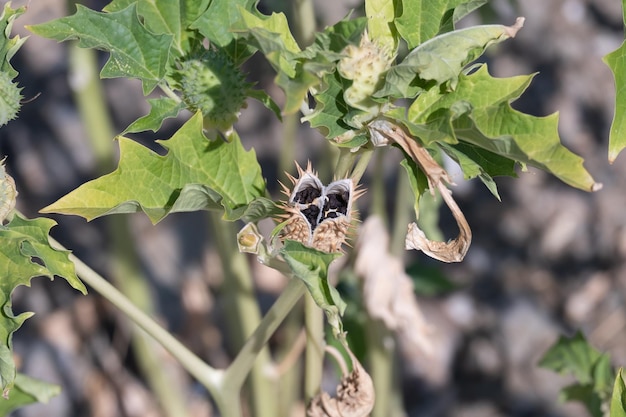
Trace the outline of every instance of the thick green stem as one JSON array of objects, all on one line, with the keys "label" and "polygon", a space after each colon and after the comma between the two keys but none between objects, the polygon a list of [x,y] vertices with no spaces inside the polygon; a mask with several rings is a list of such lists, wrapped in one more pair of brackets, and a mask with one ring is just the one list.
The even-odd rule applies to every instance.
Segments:
[{"label": "thick green stem", "polygon": [[[279,297],[264,317],[252,335],[243,346],[235,359],[231,364],[225,374],[224,379],[224,384],[225,388],[235,389],[243,384],[246,376],[251,370],[256,359],[280,324],[294,307],[296,303],[306,291],[306,287],[302,281],[296,278],[291,278],[287,286],[282,292]],[[264,371],[268,372],[267,367]]]},{"label": "thick green stem", "polygon": [[394,363],[393,359],[394,347],[394,340],[392,335],[383,322],[370,319],[366,329],[368,344],[368,361],[376,395],[376,401],[371,416],[374,417],[387,417],[392,416],[392,399],[394,395]]},{"label": "thick green stem", "polygon": [[336,178],[346,178],[350,172],[356,158],[356,154],[352,152],[347,148],[339,148],[339,157],[336,165],[334,174]]},{"label": "thick green stem", "polygon": [[307,339],[306,337],[305,358],[305,375],[304,388],[305,404],[308,404],[313,397],[317,394],[320,388],[322,377],[324,349],[324,317],[323,312],[315,302],[308,292],[305,298],[305,324]]},{"label": "thick green stem", "polygon": [[[244,341],[254,333],[261,323],[261,315],[255,292],[251,271],[246,256],[238,251],[236,240],[236,233],[232,223],[228,223],[222,220],[219,213],[211,212],[210,216],[218,252],[221,259],[224,278],[224,293],[226,310],[226,316],[229,321],[229,329],[234,333],[232,336],[234,348],[238,350],[244,345]],[[276,387],[268,379],[266,371],[272,364],[269,350],[266,346],[260,345],[258,355],[249,376],[250,386],[254,416],[259,417],[275,417],[278,403],[276,395]],[[240,375],[243,379],[247,374]]]},{"label": "thick green stem", "polygon": [[373,149],[367,148],[363,148],[360,152],[360,156],[358,161],[354,167],[350,176],[356,185],[360,181],[366,170],[373,155]]},{"label": "thick green stem", "polygon": [[[213,368],[204,362],[167,331],[141,310],[124,295],[97,273],[75,256],[70,253],[69,257],[76,267],[76,273],[81,279],[125,314],[132,321],[158,342],[176,358],[186,370],[209,390],[218,405],[223,402],[222,395],[219,389],[223,382],[224,372]],[[52,246],[60,250],[67,250],[57,241],[50,237],[50,242]]]},{"label": "thick green stem", "polygon": [[[372,413],[372,417],[389,417],[391,413],[391,399],[393,395],[393,350],[389,345],[393,345],[393,338],[389,331],[380,320],[369,318],[366,328],[366,335],[368,342],[368,361],[376,395],[376,401]],[[384,161],[386,152],[378,152],[375,161],[372,189],[372,211],[385,221],[387,220],[386,201],[387,195],[384,174]]]},{"label": "thick green stem", "polygon": [[300,47],[304,48],[313,43],[315,37],[316,25],[314,7],[312,0],[294,0],[291,2],[292,14],[291,12],[294,24],[294,35]]},{"label": "thick green stem", "polygon": [[408,177],[402,172],[398,172],[395,207],[393,222],[393,227],[390,240],[390,253],[398,257],[402,258],[405,251],[405,238],[407,231],[407,227],[410,220],[410,214],[412,202],[412,195],[410,188]]}]

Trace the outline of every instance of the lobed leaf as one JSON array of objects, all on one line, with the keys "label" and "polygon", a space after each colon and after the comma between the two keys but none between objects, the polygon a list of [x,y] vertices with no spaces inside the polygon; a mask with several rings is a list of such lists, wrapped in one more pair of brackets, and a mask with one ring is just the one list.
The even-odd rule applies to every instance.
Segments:
[{"label": "lobed leaf", "polygon": [[239,35],[230,29],[242,19],[240,9],[248,11],[255,11],[256,0],[231,0],[229,1],[211,1],[207,9],[199,15],[195,21],[191,24],[191,28],[196,29],[211,42],[220,47],[225,47],[233,42]]},{"label": "lobed leaf", "polygon": [[185,107],[183,102],[167,97],[162,97],[160,98],[146,100],[150,103],[151,107],[149,114],[140,118],[135,121],[124,130],[121,134],[141,132],[149,130],[155,132],[159,130],[163,123],[164,119],[176,117]]},{"label": "lobed leaf", "polygon": [[428,88],[432,88],[432,83],[439,85],[444,84],[453,91],[456,87],[459,75],[464,67],[482,54],[488,46],[495,44],[514,36],[521,27],[524,19],[519,19],[515,26],[491,25],[476,26],[458,30],[439,35],[419,45],[406,56],[403,61],[389,70],[386,76],[384,86],[374,95],[378,97],[390,96],[395,97],[415,97],[419,92],[423,91],[428,83]]},{"label": "lobed leaf", "polygon": [[459,164],[466,180],[472,179],[478,177],[493,195],[500,201],[500,197],[493,176],[501,175],[516,176],[515,169],[515,161],[501,156],[469,144],[461,142],[455,145],[451,145],[443,143],[438,144],[446,154]]},{"label": "lobed leaf", "polygon": [[302,121],[308,121],[313,128],[317,128],[326,138],[330,139],[335,138],[353,129],[345,123],[344,118],[350,110],[343,97],[343,88],[340,76],[335,72],[327,75],[323,80],[325,87],[315,95],[316,105],[314,112],[302,118]]},{"label": "lobed leaf", "polygon": [[225,219],[235,220],[241,217],[249,204],[263,195],[265,191],[265,183],[253,150],[246,152],[235,132],[228,143],[218,139],[210,141],[202,134],[202,116],[198,112],[169,140],[157,141],[169,151],[164,157],[127,138],[120,137],[120,163],[114,172],[84,184],[41,211],[47,213],[51,212],[80,215],[88,220],[105,215],[119,213],[131,213],[143,210],[154,224],[171,212],[193,211],[203,209],[225,209]]},{"label": "lobed leaf", "polygon": [[60,386],[32,378],[18,372],[15,379],[15,383],[9,398],[0,398],[0,416],[7,416],[12,411],[20,407],[35,403],[46,403],[52,398],[60,394],[61,390]]},{"label": "lobed leaf", "polygon": [[102,78],[126,77],[137,78],[142,81],[143,91],[146,95],[154,89],[165,77],[173,38],[172,34],[155,34],[142,25],[137,15],[136,4],[132,3],[123,10],[110,13],[96,12],[78,4],[75,15],[28,27],[30,30],[38,35],[61,41],[72,39],[78,39],[78,47],[100,49],[110,53],[110,57],[101,71]]},{"label": "lobed leaf", "polygon": [[530,164],[553,174],[569,185],[588,191],[596,191],[601,185],[596,183],[583,166],[583,160],[561,145],[558,134],[558,116],[554,114],[546,117],[537,117],[525,114],[512,109],[510,103],[522,93],[531,80],[533,76],[521,76],[502,79],[494,78],[489,75],[486,66],[482,65],[471,75],[461,75],[456,90],[447,93],[432,89],[420,95],[411,106],[408,113],[408,121],[417,124],[452,124],[454,135],[445,137],[445,142],[454,144],[460,139],[480,148],[523,164]]},{"label": "lobed leaf", "polygon": [[13,386],[16,375],[16,370],[12,355],[12,335],[32,313],[22,313],[16,316],[12,313],[11,304],[11,294],[16,287],[20,285],[29,286],[31,278],[39,276],[46,276],[52,279],[56,276],[62,277],[74,288],[85,294],[86,288],[75,274],[74,265],[68,258],[69,252],[56,250],[51,247],[48,240],[49,230],[56,224],[53,220],[42,218],[27,220],[15,214],[11,222],[4,226],[0,225],[0,276],[4,278],[0,282],[0,382],[3,393],[6,397]]},{"label": "lobed leaf", "polygon": [[19,16],[25,12],[25,7],[14,9],[10,8],[10,3],[6,3],[0,17],[0,122],[0,126],[4,125],[15,118],[21,106],[21,89],[13,80],[18,74],[16,70],[10,65],[10,60],[21,46],[26,39],[18,36],[11,38],[11,31],[14,20]]}]

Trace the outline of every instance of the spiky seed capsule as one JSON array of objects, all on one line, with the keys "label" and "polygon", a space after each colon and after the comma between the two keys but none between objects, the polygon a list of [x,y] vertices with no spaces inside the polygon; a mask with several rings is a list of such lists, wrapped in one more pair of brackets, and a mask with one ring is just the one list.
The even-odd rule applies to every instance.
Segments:
[{"label": "spiky seed capsule", "polygon": [[289,177],[294,185],[292,191],[284,186],[284,192],[290,197],[284,205],[285,213],[282,217],[284,224],[281,234],[283,239],[295,240],[307,246],[326,252],[338,252],[345,241],[349,231],[353,204],[358,195],[351,179],[344,179],[333,182],[325,187],[318,178],[309,163],[305,171],[298,165],[299,178]]},{"label": "spiky seed capsule", "polygon": [[0,226],[4,221],[8,217],[15,207],[17,194],[15,183],[12,177],[6,173],[4,165],[4,160],[0,160]]},{"label": "spiky seed capsule", "polygon": [[178,82],[178,86],[182,92],[182,98],[191,111],[201,110],[204,118],[205,128],[215,128],[224,132],[229,130],[239,117],[240,111],[244,106],[250,84],[245,81],[245,76],[224,51],[211,49],[187,58],[180,62],[179,69],[174,79]]},{"label": "spiky seed capsule", "polygon": [[0,126],[3,126],[16,117],[21,105],[21,88],[13,81],[8,73],[4,71],[0,71]]},{"label": "spiky seed capsule", "polygon": [[372,94],[380,88],[384,79],[384,75],[390,67],[394,58],[388,49],[381,46],[376,42],[372,42],[366,30],[363,35],[359,46],[349,45],[345,48],[343,52],[346,56],[340,60],[337,68],[341,76],[346,79],[353,81],[352,85],[345,90],[344,95],[344,100],[352,107],[366,111],[370,111],[379,105],[371,99]]}]

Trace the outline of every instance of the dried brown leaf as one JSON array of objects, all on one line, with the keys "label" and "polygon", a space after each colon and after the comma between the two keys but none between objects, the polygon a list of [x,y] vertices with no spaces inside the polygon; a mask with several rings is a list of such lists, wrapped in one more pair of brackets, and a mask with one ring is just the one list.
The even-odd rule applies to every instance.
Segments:
[{"label": "dried brown leaf", "polygon": [[411,279],[405,272],[401,260],[391,255],[388,251],[389,236],[382,220],[377,216],[369,216],[361,228],[357,244],[358,253],[355,263],[355,271],[363,280],[363,296],[366,310],[371,317],[381,320],[387,328],[398,333],[400,339],[409,343],[411,348],[427,353],[432,352],[432,345],[430,341],[432,330],[425,321],[413,292],[413,285]]},{"label": "dried brown leaf", "polygon": [[461,210],[456,203],[450,190],[445,183],[452,184],[446,171],[432,157],[425,148],[407,134],[402,128],[384,120],[379,120],[369,125],[372,137],[376,136],[379,144],[385,144],[391,141],[398,144],[420,167],[427,177],[430,191],[434,195],[436,189],[438,189],[444,201],[451,211],[459,228],[459,233],[457,237],[446,242],[429,240],[414,222],[409,225],[405,243],[406,249],[417,249],[436,259],[445,262],[459,262],[463,260],[470,246],[472,237],[471,229]]},{"label": "dried brown leaf", "polygon": [[352,362],[352,372],[346,374],[345,369],[345,363],[341,364],[345,374],[337,388],[337,395],[333,398],[327,392],[322,392],[313,398],[307,409],[307,417],[367,417],[373,409],[375,398],[373,383],[371,378],[350,350],[347,345],[344,345],[347,350]]}]

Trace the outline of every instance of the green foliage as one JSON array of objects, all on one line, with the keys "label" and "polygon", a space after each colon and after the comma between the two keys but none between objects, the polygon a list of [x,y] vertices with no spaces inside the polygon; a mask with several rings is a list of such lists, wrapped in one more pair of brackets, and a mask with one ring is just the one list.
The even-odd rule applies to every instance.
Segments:
[{"label": "green foliage", "polygon": [[[616,86],[616,94],[614,116],[610,131],[608,155],[609,162],[614,162],[618,155],[626,146],[626,49],[626,41],[624,41],[619,48],[604,57],[604,61],[609,67],[613,73]],[[626,24],[626,0],[622,0],[623,20]]]},{"label": "green foliage", "polygon": [[4,125],[15,118],[21,106],[21,90],[13,80],[17,75],[17,71],[11,66],[10,61],[26,39],[18,36],[11,38],[11,29],[15,19],[25,12],[25,6],[18,9],[11,9],[10,3],[6,3],[0,17],[0,30],[2,34],[0,37],[0,126]]},{"label": "green foliage", "polygon": [[341,317],[346,307],[345,303],[341,298],[338,292],[328,281],[328,268],[331,262],[339,256],[339,252],[331,254],[318,251],[307,247],[298,242],[287,240],[280,253],[291,269],[296,277],[304,282],[316,304],[324,310],[328,319],[329,324],[333,329],[335,335],[342,333]]},{"label": "green foliage", "polygon": [[154,224],[171,212],[204,210],[225,210],[225,219],[235,220],[244,216],[249,204],[265,194],[265,184],[254,151],[245,151],[237,134],[232,132],[228,143],[218,138],[210,141],[202,134],[202,118],[199,112],[187,122],[170,140],[158,142],[169,151],[166,156],[160,156],[135,142],[123,137],[119,138],[121,155],[118,168],[112,173],[84,184],[48,207],[41,211],[80,215],[88,220],[108,214],[131,213],[143,210]]},{"label": "green foliage", "polygon": [[74,15],[43,24],[30,26],[30,30],[39,35],[62,41],[74,39],[78,39],[80,47],[100,49],[111,53],[110,57],[100,73],[103,78],[127,77],[141,79],[145,95],[149,93],[165,78],[173,38],[173,34],[155,34],[149,31],[139,20],[135,3],[122,10],[110,13],[101,13],[93,11],[81,5],[77,5],[77,11]]},{"label": "green foliage", "polygon": [[16,287],[20,285],[29,286],[31,278],[39,276],[46,276],[52,279],[56,276],[64,278],[72,287],[86,294],[86,289],[75,273],[73,264],[68,257],[68,252],[55,250],[50,245],[48,239],[49,230],[57,223],[51,220],[42,218],[31,220],[27,220],[16,214],[8,225],[0,225],[0,278],[0,303],[2,307],[0,315],[0,384],[5,397],[9,396],[15,382],[16,370],[12,355],[12,335],[32,313],[25,312],[14,316],[11,307],[11,294]]},{"label": "green foliage", "polygon": [[[160,129],[164,120],[189,109],[194,115],[170,138],[158,142],[167,152],[162,156],[126,137],[119,137],[120,161],[116,171],[86,183],[41,211],[80,215],[88,220],[108,214],[145,212],[154,224],[173,211],[223,210],[225,220],[257,221],[277,214],[276,204],[266,196],[265,181],[254,150],[246,151],[234,127],[247,98],[258,99],[279,117],[305,108],[312,96],[316,106],[303,118],[327,138],[330,145],[351,149],[342,151],[342,169],[365,150],[395,143],[377,130],[381,123],[404,133],[410,144],[400,144],[405,159],[401,162],[415,196],[414,210],[419,217],[419,200],[433,184],[433,177],[411,151],[411,147],[427,148],[422,155],[439,157],[445,153],[458,163],[467,179],[478,178],[499,198],[494,176],[516,176],[515,166],[531,165],[552,173],[567,184],[590,192],[599,188],[578,157],[559,143],[557,116],[535,117],[513,110],[510,105],[532,82],[532,76],[493,78],[485,65],[469,65],[491,46],[515,36],[524,21],[519,19],[514,26],[484,25],[457,30],[454,25],[468,13],[484,4],[486,0],[366,0],[366,18],[347,18],[316,34],[314,42],[305,48],[297,44],[284,14],[261,15],[254,0],[217,1],[205,0],[114,0],[100,13],[79,5],[74,15],[30,27],[35,34],[62,41],[76,38],[80,47],[104,50],[111,54],[101,73],[102,77],[127,77],[141,79],[144,94],[152,93],[149,113],[129,125],[124,134]],[[11,315],[10,293],[18,285],[28,285],[32,276],[63,276],[74,287],[85,292],[66,255],[51,248],[47,241],[51,220],[27,221],[16,215],[7,226],[0,225],[1,253],[10,269],[0,271],[3,288],[3,342],[0,348],[0,377],[5,390],[13,386],[16,374],[11,357],[11,335],[30,314]],[[583,401],[594,415],[607,402],[614,377],[608,358],[588,346],[580,334],[571,339],[563,339],[543,357],[542,365],[560,372],[572,372],[580,382],[563,390],[564,399]],[[316,303],[325,311],[335,335],[343,334],[341,318],[346,305],[328,279],[328,267],[341,254],[320,252],[287,239],[278,251],[267,250],[268,263],[286,264],[293,275],[304,282]],[[11,23],[20,12],[6,7],[1,20],[6,38],[0,46],[0,75],[0,121],[14,117],[9,110],[19,108],[19,90],[11,81],[16,75],[8,62],[23,40],[9,37]],[[254,53],[260,52],[276,72],[275,82],[285,93],[282,110],[265,91],[252,89],[241,70],[243,63]],[[432,294],[451,290],[449,282],[420,269],[421,291]],[[28,380],[23,388],[15,381],[15,405],[28,396],[45,401],[46,386],[36,392]],[[615,119],[610,152],[616,155],[624,147],[621,120]],[[622,85],[623,51],[607,56],[607,62]],[[615,383],[621,394],[612,408],[623,410],[623,382],[619,373]],[[408,54],[398,62],[397,56],[400,44],[408,45]],[[219,135],[208,128],[217,128],[224,136]],[[623,100],[618,91],[618,107]]]},{"label": "green foliage", "polygon": [[623,377],[623,368],[618,369],[617,376],[616,376],[611,399],[610,412],[610,417],[626,417],[626,388]]},{"label": "green foliage", "polygon": [[22,374],[18,373],[15,379],[15,382],[10,394],[9,398],[4,398],[0,399],[0,416],[7,416],[12,411],[23,406],[35,403],[46,403],[52,398],[60,394],[61,388],[57,385],[34,379]]},{"label": "green foliage", "polygon": [[583,403],[594,417],[602,417],[611,396],[611,391],[615,377],[615,373],[611,366],[609,355],[600,353],[590,345],[579,331],[572,338],[562,337],[545,353],[539,364],[540,366],[563,374],[567,373],[572,374],[578,382],[564,388],[561,393],[563,401],[578,401]]}]

